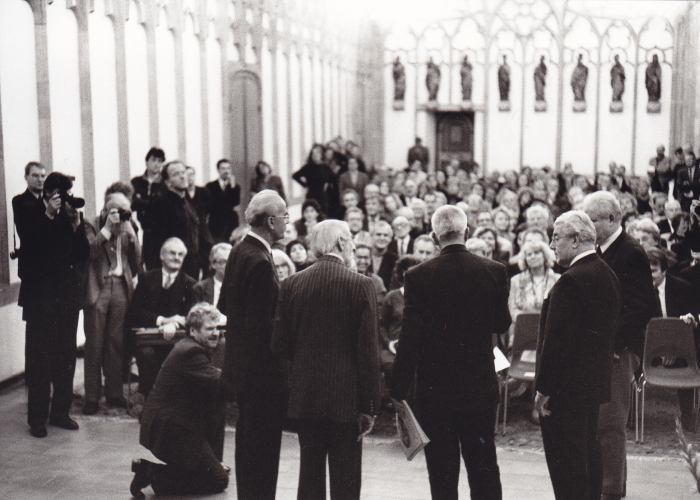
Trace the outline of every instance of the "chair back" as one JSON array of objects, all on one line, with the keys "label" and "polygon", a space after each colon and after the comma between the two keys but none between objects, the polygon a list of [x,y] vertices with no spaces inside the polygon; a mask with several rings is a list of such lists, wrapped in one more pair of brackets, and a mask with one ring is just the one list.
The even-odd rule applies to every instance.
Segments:
[{"label": "chair back", "polygon": [[536,354],[540,314],[538,313],[521,313],[516,318],[514,328],[511,366],[508,373],[510,377],[525,380],[534,380],[536,367]]},{"label": "chair back", "polygon": [[[697,364],[697,356],[692,326],[676,318],[652,318],[649,322],[646,330],[643,361],[643,373],[647,384],[672,388],[685,388],[700,387],[700,371]],[[676,360],[670,367],[665,367],[662,358]]]}]

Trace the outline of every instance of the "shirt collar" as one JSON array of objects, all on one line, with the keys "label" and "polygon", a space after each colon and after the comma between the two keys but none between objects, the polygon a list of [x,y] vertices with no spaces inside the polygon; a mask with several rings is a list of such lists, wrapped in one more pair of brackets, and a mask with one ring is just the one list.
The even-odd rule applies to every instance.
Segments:
[{"label": "shirt collar", "polygon": [[177,277],[179,273],[179,271],[169,272],[164,268],[161,268],[163,276],[169,275],[171,278],[171,283],[174,282]]},{"label": "shirt collar", "polygon": [[579,254],[575,257],[572,260],[569,266],[570,267],[571,267],[578,261],[589,255],[594,254],[596,253],[595,249],[590,249],[592,250],[585,251]]},{"label": "shirt collar", "polygon": [[622,227],[620,226],[604,243],[600,245],[600,249],[603,254],[622,233]]},{"label": "shirt collar", "polygon": [[256,233],[254,231],[250,230],[248,233],[248,235],[256,239],[262,243],[265,247],[267,251],[271,254],[271,248],[270,244],[266,240]]},{"label": "shirt collar", "polygon": [[334,252],[330,252],[325,254],[327,256],[332,257],[338,260],[340,263],[345,264],[345,261],[342,256]]}]

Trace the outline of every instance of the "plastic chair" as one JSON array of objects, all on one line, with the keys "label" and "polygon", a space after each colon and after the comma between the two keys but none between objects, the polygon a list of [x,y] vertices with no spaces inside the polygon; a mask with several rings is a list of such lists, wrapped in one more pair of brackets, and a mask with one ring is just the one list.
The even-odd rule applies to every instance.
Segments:
[{"label": "plastic chair", "polygon": [[522,313],[516,317],[514,328],[512,354],[511,365],[508,371],[505,383],[503,402],[504,409],[502,434],[505,435],[505,431],[507,420],[509,393],[508,395],[508,378],[512,378],[531,382],[535,380],[536,364],[536,354],[540,316],[540,313]]},{"label": "plastic chair", "polygon": [[[652,318],[649,322],[646,329],[642,371],[635,395],[636,416],[635,421],[635,434],[636,438],[640,437],[639,442],[644,442],[645,394],[646,385],[675,389],[694,389],[694,410],[697,406],[697,390],[700,386],[700,369],[698,369],[696,351],[692,326],[676,318]],[[661,362],[662,357],[681,359],[685,360],[685,367],[667,368]],[[641,436],[638,427],[640,421],[639,408],[639,400],[641,392]]]}]

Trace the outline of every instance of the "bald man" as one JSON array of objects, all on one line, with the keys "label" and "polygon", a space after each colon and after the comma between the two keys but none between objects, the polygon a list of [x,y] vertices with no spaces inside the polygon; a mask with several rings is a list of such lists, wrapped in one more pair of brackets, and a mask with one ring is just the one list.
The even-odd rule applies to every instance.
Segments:
[{"label": "bald man", "polygon": [[124,351],[124,328],[128,303],[133,293],[133,277],[138,271],[141,249],[132,225],[129,199],[122,192],[109,195],[104,211],[106,218],[101,228],[99,216],[94,225],[86,224],[86,232],[90,245],[90,259],[84,311],[84,327],[86,336],[84,381],[85,385],[85,401],[83,413],[89,415],[97,412],[102,390],[102,373],[105,379],[104,393],[108,407],[126,407],[126,402],[123,396],[121,370]]}]

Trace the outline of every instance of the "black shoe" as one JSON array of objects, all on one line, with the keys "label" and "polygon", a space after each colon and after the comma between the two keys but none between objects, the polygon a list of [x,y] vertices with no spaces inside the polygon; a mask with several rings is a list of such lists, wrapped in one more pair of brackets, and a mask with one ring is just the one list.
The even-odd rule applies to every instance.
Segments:
[{"label": "black shoe", "polygon": [[53,417],[49,419],[49,424],[56,427],[62,428],[68,430],[78,430],[79,426],[77,422],[68,416],[62,417]]},{"label": "black shoe", "polygon": [[93,415],[97,413],[99,408],[98,402],[94,401],[86,401],[83,408],[82,413],[85,415]]},{"label": "black shoe", "polygon": [[130,485],[130,491],[133,497],[138,498],[145,498],[145,495],[140,491],[144,488],[151,484],[151,473],[148,461],[137,459],[136,460],[132,460],[131,469],[134,474],[134,476]]},{"label": "black shoe", "polygon": [[34,437],[39,438],[43,438],[47,436],[47,430],[45,425],[43,424],[37,424],[39,425],[34,425],[30,426],[30,434]]},{"label": "black shoe", "polygon": [[127,408],[127,402],[125,398],[123,397],[119,397],[117,398],[107,398],[106,402],[109,407],[118,408]]}]

